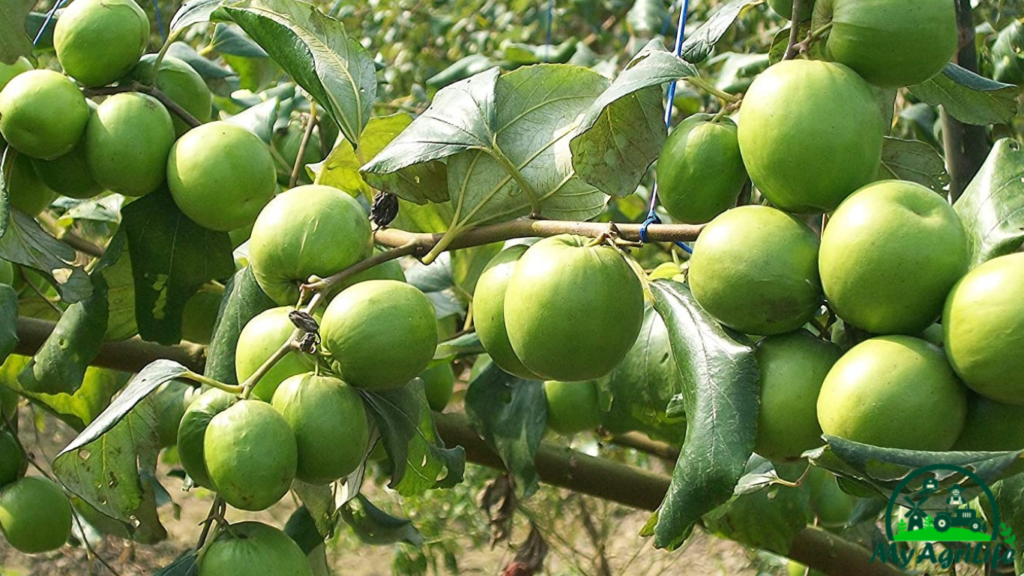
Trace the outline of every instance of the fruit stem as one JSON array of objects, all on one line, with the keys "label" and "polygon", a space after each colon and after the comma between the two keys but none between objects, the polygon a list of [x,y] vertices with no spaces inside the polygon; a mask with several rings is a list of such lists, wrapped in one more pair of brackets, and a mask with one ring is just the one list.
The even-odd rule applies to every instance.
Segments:
[{"label": "fruit stem", "polygon": [[401,246],[376,254],[353,265],[329,277],[305,284],[299,289],[304,295],[313,292],[317,295],[329,295],[333,288],[353,276],[380,264],[408,255],[414,254],[419,248],[418,244],[410,242]]},{"label": "fruit stem", "polygon": [[151,81],[155,82],[157,72],[159,69],[162,62],[166,56],[170,46],[175,42],[184,30],[186,28],[180,28],[169,35],[165,41],[161,49],[153,63],[152,70],[153,77]]},{"label": "fruit stem", "polygon": [[315,101],[310,100],[310,117],[300,143],[290,176],[289,183],[289,188],[295,188],[303,164],[306,150],[313,131],[317,123],[317,113]]},{"label": "fruit stem", "polygon": [[803,10],[805,0],[793,0],[792,9],[790,29],[790,35],[786,51],[782,60],[789,60],[795,58],[799,53],[798,45],[800,25],[800,15]]},{"label": "fruit stem", "polygon": [[430,264],[445,251],[458,238],[463,229],[456,227],[452,227],[442,236],[421,261],[426,265]]},{"label": "fruit stem", "polygon": [[727,103],[735,103],[740,101],[740,97],[721,90],[712,85],[711,83],[699,76],[686,77],[685,80],[696,87],[701,89]]},{"label": "fruit stem", "polygon": [[223,391],[232,394],[240,394],[243,390],[242,386],[239,386],[226,384],[199,374],[189,371],[185,372],[182,377]]},{"label": "fruit stem", "polygon": [[302,334],[301,330],[296,329],[288,340],[249,377],[241,385],[240,397],[244,400],[249,398],[257,383],[282,359],[288,354],[298,349],[296,338]]}]

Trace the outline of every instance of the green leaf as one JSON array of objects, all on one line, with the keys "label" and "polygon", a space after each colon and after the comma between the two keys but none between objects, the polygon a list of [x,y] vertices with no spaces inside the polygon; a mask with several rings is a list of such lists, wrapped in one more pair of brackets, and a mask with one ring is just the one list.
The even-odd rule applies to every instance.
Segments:
[{"label": "green leaf", "polygon": [[[737,495],[726,504],[717,508],[704,516],[705,527],[713,533],[755,548],[767,550],[782,555],[788,555],[794,538],[813,521],[814,514],[806,489],[774,485],[749,493]],[[799,477],[805,466],[801,464],[788,465],[792,476]],[[756,457],[751,460],[751,466],[764,466],[765,460]],[[748,470],[756,477],[760,477],[762,470]]]},{"label": "green leaf", "polygon": [[457,357],[482,354],[485,350],[476,332],[468,332],[454,338],[439,343],[434,355],[434,363],[441,361],[446,363]]},{"label": "green leaf", "polygon": [[949,63],[941,73],[930,80],[909,88],[910,92],[918,98],[933,106],[941,105],[949,115],[966,124],[983,125],[1008,123],[1020,112],[1018,98],[1022,92],[1022,87],[997,82],[973,73],[955,64]]},{"label": "green leaf", "polygon": [[327,484],[314,485],[295,480],[292,489],[303,504],[302,508],[313,525],[315,532],[320,536],[318,544],[322,542],[332,534],[337,520],[334,492],[331,485]]},{"label": "green leaf", "polygon": [[[995,503],[998,507],[1000,522],[1005,526],[1019,530],[1024,526],[1024,474],[1018,474],[999,481],[991,486],[991,490],[995,499]],[[1024,538],[1020,538],[1020,533],[1004,538],[1004,545],[1008,545],[1014,548],[1017,568],[1015,573],[1020,573],[1021,554],[1024,550]]]},{"label": "green leaf", "polygon": [[128,339],[138,333],[135,317],[135,288],[129,251],[123,251],[117,262],[104,269],[102,273],[107,285],[107,296],[109,311],[106,332],[104,336],[104,341],[118,341]]},{"label": "green leaf", "polygon": [[181,338],[182,311],[187,300],[204,284],[210,280],[229,277],[234,271],[231,243],[227,233],[210,231],[194,223],[182,213],[166,190],[159,190],[124,206],[122,226],[126,232],[135,282],[136,304],[136,318],[140,337],[166,345],[177,344]]},{"label": "green leaf", "polygon": [[278,84],[284,79],[282,70],[274,60],[266,57],[254,58],[222,54],[223,59],[237,75],[240,88],[256,94],[269,89]]},{"label": "green leaf", "polygon": [[169,565],[154,573],[153,576],[198,576],[199,572],[199,562],[197,552],[189,550]]},{"label": "green leaf", "polygon": [[700,517],[731,498],[754,447],[759,399],[759,373],[753,346],[746,337],[724,329],[697,304],[688,287],[677,282],[658,280],[650,286],[655,299],[655,307],[667,326],[674,359],[681,378],[683,399],[687,420],[687,432],[666,498],[645,531],[654,534],[656,547],[674,549],[683,543]]},{"label": "green leaf", "polygon": [[540,487],[534,461],[545,430],[547,413],[545,396],[542,382],[521,379],[503,372],[496,364],[491,364],[470,383],[465,400],[465,410],[471,426],[501,458],[507,470],[513,474],[517,491],[522,498],[530,497]]},{"label": "green leaf", "polygon": [[721,55],[724,61],[720,69],[715,82],[716,88],[731,93],[747,92],[755,77],[769,67],[769,56],[764,54],[749,54],[729,53]]},{"label": "green leaf", "polygon": [[278,118],[279,98],[272,98],[266,101],[251,107],[242,112],[227,119],[227,122],[243,127],[259,137],[266,143],[270,144],[274,134],[274,128]]},{"label": "green leaf", "polygon": [[215,19],[229,18],[239,25],[258,44],[335,120],[347,140],[358,148],[361,134],[371,116],[373,102],[376,97],[376,74],[372,59],[358,41],[348,36],[341,23],[324,15],[312,5],[296,0],[243,0],[225,6],[214,15]]},{"label": "green leaf", "polygon": [[450,488],[462,481],[465,465],[465,452],[462,447],[446,448],[437,432],[421,381],[417,379],[399,389],[375,392],[362,391],[363,396],[374,417],[392,467],[392,477],[388,486],[404,496],[415,495],[434,488]]},{"label": "green leaf", "polygon": [[[355,151],[348,141],[340,142],[323,162],[308,166],[308,170],[315,178],[316,183],[335,187],[354,195],[362,195],[369,201],[373,201],[374,191],[360,172],[360,167],[379,153],[406,128],[412,123],[413,118],[404,112],[393,115],[371,119],[361,135],[359,151]],[[419,189],[427,191],[432,195],[439,192],[446,197],[446,171],[442,161],[411,166],[392,174],[372,178],[372,185],[377,188],[390,191],[400,196],[414,197]]]},{"label": "green leaf", "polygon": [[87,299],[92,293],[92,281],[82,268],[73,264],[77,257],[76,252],[69,246],[59,241],[43,230],[33,218],[17,210],[12,210],[6,231],[0,239],[0,258],[16,264],[35,269],[47,277],[56,288],[65,302],[72,303]]},{"label": "green leaf", "polygon": [[111,241],[104,255],[97,263],[90,277],[93,284],[92,296],[73,304],[65,310],[55,327],[18,378],[22,388],[33,393],[48,394],[73,394],[82,384],[88,367],[98,354],[107,330],[109,313],[107,286],[103,271],[119,259],[124,247],[124,235],[118,234]]},{"label": "green leaf", "polygon": [[757,2],[760,0],[734,0],[723,6],[698,29],[688,36],[682,45],[681,57],[688,62],[699,63],[706,59],[717,43],[734,23],[744,8]]},{"label": "green leaf", "polygon": [[954,206],[968,233],[972,256],[972,265],[976,266],[988,260],[1018,251],[1024,239],[1024,151],[1021,144],[1015,140],[1003,139],[996,143],[983,166]]},{"label": "green leaf", "polygon": [[211,19],[211,15],[222,5],[229,2],[229,0],[193,0],[183,3],[170,21],[170,33],[174,34],[185,28],[194,24],[207,22]]},{"label": "green leaf", "polygon": [[949,184],[950,178],[946,170],[944,159],[935,148],[924,142],[917,140],[904,140],[896,138],[886,137],[884,141],[882,156],[882,161],[879,171],[879,178],[911,181],[925,186],[941,194],[945,194],[945,187]]},{"label": "green leaf", "polygon": [[0,4],[0,63],[11,64],[20,56],[30,56],[32,52],[32,43],[26,32],[26,22],[31,9],[35,4],[35,0],[6,0]]},{"label": "green leaf", "polygon": [[663,118],[664,110],[660,85],[698,74],[693,66],[663,49],[657,40],[647,45],[588,109],[570,143],[573,165],[579,177],[609,195],[622,197],[633,193],[650,166],[658,156],[668,133]]},{"label": "green leaf", "polygon": [[207,352],[207,358],[204,375],[219,381],[233,385],[238,384],[235,368],[235,353],[240,332],[251,319],[260,313],[276,306],[275,302],[263,292],[257,283],[250,267],[246,267],[236,273],[226,286],[225,293]]},{"label": "green leaf", "polygon": [[31,12],[28,16],[26,26],[26,30],[30,39],[35,39],[46,22],[46,29],[38,39],[33,50],[37,54],[41,51],[53,51],[53,37],[56,24],[59,19],[56,15],[47,22],[45,13],[39,12]]},{"label": "green leaf", "polygon": [[[768,54],[769,58],[769,65],[777,64],[783,60],[788,48],[792,27],[792,22],[790,24],[778,31],[773,38]],[[810,20],[799,23],[798,28],[798,39],[802,40],[806,38],[811,31],[812,25]],[[819,46],[823,43],[819,42],[813,46]]]},{"label": "green leaf", "polygon": [[387,545],[399,543],[405,543],[418,547],[424,544],[424,540],[410,520],[392,516],[374,505],[361,494],[341,508],[341,517],[353,530],[356,535],[363,543],[373,545]]},{"label": "green leaf", "polygon": [[472,54],[462,58],[451,64],[440,72],[426,80],[427,86],[440,89],[475,75],[483,72],[496,66],[497,62],[488,56],[481,54]]},{"label": "green leaf", "polygon": [[0,363],[6,360],[9,355],[13,353],[19,342],[17,331],[18,307],[18,296],[14,289],[7,285],[0,284]]},{"label": "green leaf", "polygon": [[682,417],[668,417],[666,410],[673,397],[681,392],[681,379],[673,359],[668,330],[660,315],[650,307],[645,313],[644,322],[637,340],[624,359],[607,377],[599,381],[599,387],[607,400],[601,403],[610,407],[602,416],[602,425],[614,434],[637,431],[675,445],[681,444],[686,434],[686,420]]},{"label": "green leaf", "polygon": [[[887,498],[905,477],[920,467],[935,464],[950,464],[971,469],[983,482],[992,483],[997,479],[1024,454],[1024,450],[1009,452],[928,452],[876,447],[858,443],[836,437],[826,436],[827,445],[805,454],[814,465],[830,470],[840,477],[852,480],[859,486],[872,490]],[[967,477],[950,472],[939,475],[940,486],[947,487],[955,483],[974,484]]]},{"label": "green leaf", "polygon": [[[200,55],[189,44],[182,42],[174,42],[168,50],[168,55],[184,61],[199,73],[205,80],[222,80],[233,75],[231,71]],[[224,0],[214,0],[219,3]]]},{"label": "green leaf", "polygon": [[636,0],[627,14],[627,21],[635,34],[648,37],[654,34],[660,34],[669,27],[670,14],[664,0]]},{"label": "green leaf", "polygon": [[451,316],[461,316],[466,313],[466,306],[459,297],[452,271],[452,252],[444,252],[430,266],[417,262],[405,271],[407,282],[420,290],[430,299],[434,306],[436,317],[442,319]]},{"label": "green leaf", "polygon": [[232,26],[222,23],[215,26],[213,35],[209,43],[208,49],[221,54],[251,58],[267,58],[268,54],[258,45]]}]

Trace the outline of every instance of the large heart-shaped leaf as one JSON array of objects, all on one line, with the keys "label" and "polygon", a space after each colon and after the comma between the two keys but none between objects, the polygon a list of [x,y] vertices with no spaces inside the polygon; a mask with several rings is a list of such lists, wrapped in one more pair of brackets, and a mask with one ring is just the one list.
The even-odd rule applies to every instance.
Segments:
[{"label": "large heart-shaped leaf", "polygon": [[879,176],[884,179],[893,179],[911,181],[925,186],[939,193],[943,193],[950,180],[942,157],[937,150],[927,143],[917,140],[904,140],[896,138],[886,137],[884,141]]},{"label": "large heart-shaped leaf", "polygon": [[230,19],[236,23],[320,105],[325,109],[338,125],[347,140],[355,147],[359,146],[360,136],[371,116],[373,102],[376,97],[376,72],[372,59],[357,40],[348,36],[341,23],[323,14],[313,5],[296,0],[242,0],[223,7],[214,14],[214,18]]},{"label": "large heart-shaped leaf", "polygon": [[1015,140],[1005,139],[996,143],[985,163],[954,207],[966,229],[970,240],[973,266],[976,266],[990,259],[1017,251],[1024,240],[1024,151],[1021,144]]},{"label": "large heart-shaped leaf", "polygon": [[676,366],[679,372],[687,421],[687,432],[667,495],[659,509],[644,528],[644,535],[654,534],[656,547],[674,549],[681,545],[701,516],[730,500],[754,447],[759,400],[759,373],[753,346],[746,337],[723,328],[699,306],[686,285],[677,282],[658,280],[650,286],[655,299],[655,308],[665,321]]},{"label": "large heart-shaped leaf", "polygon": [[910,91],[918,98],[933,106],[941,105],[949,115],[966,124],[981,125],[1008,123],[1016,116],[1020,108],[1018,99],[1022,91],[1021,87],[994,81],[969,71],[950,62],[941,73],[926,82],[910,87]]},{"label": "large heart-shaped leaf", "polygon": [[691,64],[666,51],[656,41],[651,43],[634,58],[612,84],[594,103],[587,112],[570,144],[573,166],[581,178],[609,195],[624,196],[634,192],[649,167],[658,156],[667,134],[660,85],[696,75],[697,71]]},{"label": "large heart-shaped leaf", "polygon": [[546,427],[546,401],[542,382],[521,379],[508,374],[492,363],[471,382],[465,399],[466,411],[471,426],[501,458],[506,468],[514,477],[517,490],[523,498],[533,494],[539,487],[538,476],[533,463]]}]

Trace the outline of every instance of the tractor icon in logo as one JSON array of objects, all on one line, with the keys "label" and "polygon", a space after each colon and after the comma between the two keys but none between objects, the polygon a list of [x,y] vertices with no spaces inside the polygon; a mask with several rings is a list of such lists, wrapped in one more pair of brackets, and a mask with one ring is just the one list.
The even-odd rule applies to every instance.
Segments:
[{"label": "tractor icon in logo", "polygon": [[959,542],[988,540],[987,524],[974,509],[966,505],[962,494],[963,488],[957,485],[950,488],[948,496],[945,500],[945,507],[934,511],[933,517],[922,507],[939,488],[938,480],[928,477],[923,483],[921,490],[913,498],[904,495],[903,500],[908,504],[909,510],[898,523],[895,540],[900,541],[933,542]]}]

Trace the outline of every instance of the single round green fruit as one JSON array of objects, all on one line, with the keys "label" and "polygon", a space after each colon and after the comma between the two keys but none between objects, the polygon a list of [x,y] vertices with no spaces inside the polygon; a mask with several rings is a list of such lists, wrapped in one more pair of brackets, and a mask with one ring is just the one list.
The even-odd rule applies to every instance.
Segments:
[{"label": "single round green fruit", "polygon": [[327,186],[312,185],[298,187],[277,196],[259,213],[249,243],[250,260],[257,282],[270,297],[282,305],[296,303],[298,296],[298,287],[312,276],[327,277],[356,263],[368,256],[371,250],[371,231],[366,213],[356,200],[343,191]]},{"label": "single round green fruit", "polygon": [[884,181],[862,188],[843,203],[830,219],[821,239],[819,269],[824,292],[833,310],[848,323],[876,334],[917,334],[931,325],[939,315],[950,289],[969,269],[969,249],[967,236],[958,216],[944,198],[917,183],[899,181]]},{"label": "single round green fruit", "polygon": [[848,66],[869,82],[882,88],[896,88],[919,84],[935,76],[949,63],[957,49],[958,33],[955,0],[820,0],[817,4],[812,28],[817,29],[831,22],[826,48],[831,59]]},{"label": "single round green fruit", "polygon": [[34,66],[26,57],[20,56],[11,64],[7,64],[0,62],[0,91],[2,91],[9,81],[19,74],[33,70]]},{"label": "single round green fruit", "polygon": [[[792,19],[793,11],[793,0],[768,0],[768,4],[775,13],[788,20]],[[813,12],[815,0],[804,0],[800,10],[799,21],[802,22],[810,19]]]},{"label": "single round green fruit", "polygon": [[223,288],[212,286],[204,286],[191,297],[185,304],[182,315],[182,339],[199,344],[206,345],[210,343],[222,300],[223,300]]},{"label": "single round green fruit", "polygon": [[[145,79],[155,83],[157,88],[201,123],[209,122],[212,116],[212,94],[201,75],[183,60],[166,55],[160,65],[159,71],[153,77],[153,65],[158,55],[146,54],[132,71],[132,77],[141,80]],[[191,127],[175,114],[171,116],[177,137],[184,135]]]},{"label": "single round green fruit", "polygon": [[262,576],[312,576],[309,560],[296,543],[282,531],[267,525],[256,522],[245,522],[231,525],[229,529],[221,532],[210,546],[200,563],[198,576],[250,576],[255,569]]},{"label": "single round green fruit", "polygon": [[9,178],[9,198],[10,206],[31,216],[36,216],[48,207],[56,199],[57,193],[51,189],[39,178],[34,169],[30,158],[21,154],[17,154],[14,159]]},{"label": "single round green fruit", "polygon": [[85,137],[86,155],[92,175],[100,185],[110,190],[129,196],[142,196],[155,190],[165,181],[168,157],[174,142],[174,129],[169,113],[155,98],[141,93],[122,93],[111,96],[99,105],[88,125]]},{"label": "single round green fruit", "polygon": [[739,124],[738,139],[744,162],[754,184],[775,206],[791,212],[808,213],[831,211],[855,190],[875,180],[881,160],[881,152],[886,126],[872,88],[852,70],[842,65],[810,60],[788,60],[770,67],[756,78],[745,96]]},{"label": "single round green fruit", "polygon": [[761,407],[759,413],[755,452],[767,458],[777,460],[797,459],[804,452],[822,445],[822,431],[818,421],[817,402],[822,383],[832,367],[842,354],[840,349],[833,344],[815,337],[804,329],[793,333],[765,338],[758,343],[756,354],[761,376]]},{"label": "single round green fruit", "polygon": [[230,505],[241,510],[258,511],[268,508],[279,501],[288,491],[296,475],[298,454],[295,436],[285,418],[267,403],[257,400],[242,400],[215,416],[207,427],[204,442],[205,460],[210,479],[219,495]]},{"label": "single round green fruit", "polygon": [[0,259],[0,284],[4,284],[13,287],[15,273],[13,264],[6,260]]},{"label": "single round green fruit", "polygon": [[197,389],[183,382],[172,380],[161,385],[147,398],[158,418],[157,428],[160,448],[165,448],[176,444],[178,440],[178,433],[181,422],[188,407],[198,396]]},{"label": "single round green fruit", "polygon": [[15,76],[0,93],[0,134],[7,143],[16,150],[33,158],[54,159],[71,151],[85,133],[90,117],[90,110],[82,93],[72,81],[57,72],[46,70],[32,70]]},{"label": "single round green fruit", "polygon": [[78,199],[86,199],[91,198],[101,193],[103,189],[93,176],[89,164],[85,148],[84,138],[69,152],[52,160],[32,159],[32,164],[39,179],[55,192],[68,197]]},{"label": "single round green fruit", "polygon": [[735,205],[738,197],[748,179],[739,148],[737,126],[730,118],[724,118],[716,122],[710,114],[697,114],[686,119],[675,128],[665,143],[658,161],[657,178],[661,203],[672,218],[682,223],[697,224],[708,222]]},{"label": "single round green fruit", "polygon": [[[239,382],[243,382],[256,372],[282,345],[290,339],[295,329],[288,316],[293,307],[278,307],[260,313],[248,322],[239,335],[235,358],[236,375]],[[314,367],[312,358],[296,351],[289,353],[272,367],[259,381],[254,388],[252,395],[270,403],[278,386],[287,378],[311,371]]]},{"label": "single round green fruit", "polygon": [[252,224],[260,212],[274,196],[275,182],[273,160],[267,147],[256,135],[242,127],[225,122],[212,122],[190,130],[174,144],[166,163],[168,185],[177,205],[188,217],[201,226],[213,230],[227,232]]},{"label": "single round green fruit", "polygon": [[644,294],[639,278],[621,252],[607,245],[590,246],[590,239],[567,235],[561,235],[539,241],[528,249],[516,265],[508,284],[504,305],[504,315],[508,338],[517,357],[532,372],[545,378],[564,381],[580,381],[593,379],[606,375],[623,359],[636,340],[643,322]]},{"label": "single round green fruit", "polygon": [[[962,432],[951,450],[958,451],[979,451],[986,452],[1013,451],[1024,449],[1024,406],[1004,404],[976,395],[970,395],[966,423]],[[1024,471],[1024,461],[1019,460],[1003,473],[1003,478]]]},{"label": "single round green fruit", "polygon": [[437,328],[433,304],[424,294],[411,285],[391,280],[374,280],[361,283],[344,290],[331,302],[324,314],[321,330],[323,347],[331,356],[332,365],[341,378],[351,385],[371,390],[384,390],[403,386],[424,370],[433,357],[437,342]]},{"label": "single round green fruit", "polygon": [[559,434],[570,435],[594,429],[600,424],[600,407],[596,384],[592,381],[572,382],[546,381],[544,387],[547,409],[547,427]]},{"label": "single round green fruit", "polygon": [[817,570],[811,570],[805,565],[795,561],[791,560],[787,564],[787,574],[790,576],[826,576],[824,573]]},{"label": "single round green fruit", "polygon": [[834,366],[824,381],[817,405],[819,421],[825,434],[880,447],[927,451],[945,451],[951,448],[963,429],[967,411],[966,390],[953,372],[940,349],[922,340],[906,336],[884,336],[865,341],[848,351]]},{"label": "single round green fruit", "polygon": [[1024,254],[1018,253],[993,259],[974,269],[953,288],[946,301],[943,318],[946,353],[954,369],[967,385],[981,395],[1003,403],[1024,405],[1024,358],[1020,352],[1024,339],[1024,303],[1018,295],[1024,279]]},{"label": "single round green fruit", "polygon": [[441,364],[426,370],[419,375],[424,384],[426,397],[431,410],[439,412],[442,412],[448,404],[453,394],[454,384],[454,375],[451,364]]},{"label": "single round green fruit", "polygon": [[291,377],[284,381],[274,394],[272,406],[281,413],[294,433],[298,451],[297,479],[313,484],[326,484],[347,476],[358,468],[369,448],[370,435],[366,411],[359,393],[341,380],[330,376],[319,376],[309,373]]},{"label": "single round green fruit", "polygon": [[762,206],[744,206],[725,213],[707,226],[696,243],[689,267],[689,282],[694,297],[705,310],[726,326],[747,334],[774,335],[794,331],[812,319],[821,306],[821,291],[818,273],[818,237],[808,226],[796,218],[779,210]]},{"label": "single round green fruit", "polygon": [[478,336],[491,358],[503,371],[521,378],[535,380],[541,378],[524,366],[515,353],[509,340],[507,331],[504,306],[508,284],[518,261],[526,251],[528,246],[516,245],[503,250],[490,261],[478,280],[473,297],[473,321]]},{"label": "single round green fruit", "polygon": [[145,14],[133,0],[77,0],[62,13],[54,29],[54,46],[58,60],[65,71],[79,82],[88,87],[104,86],[118,80],[130,71],[145,51],[150,36],[150,24]]},{"label": "single round green fruit", "polygon": [[217,389],[210,389],[200,395],[185,411],[178,428],[177,441],[179,459],[183,468],[196,485],[213,489],[206,463],[205,456],[205,433],[211,420],[236,402],[236,396]]},{"label": "single round green fruit", "polygon": [[814,510],[820,525],[829,528],[840,528],[845,526],[850,519],[856,504],[856,498],[844,492],[838,484],[836,476],[822,468],[811,468],[806,481],[808,485],[811,506]]},{"label": "single round green fruit", "polygon": [[7,485],[19,479],[25,474],[27,467],[27,460],[21,445],[15,436],[10,432],[6,430],[0,430],[0,487]]},{"label": "single round green fruit", "polygon": [[72,523],[72,509],[69,501],[57,484],[45,478],[35,477],[26,477],[4,487],[0,492],[0,527],[10,545],[21,552],[31,554],[53,551],[64,545],[70,535]]}]

